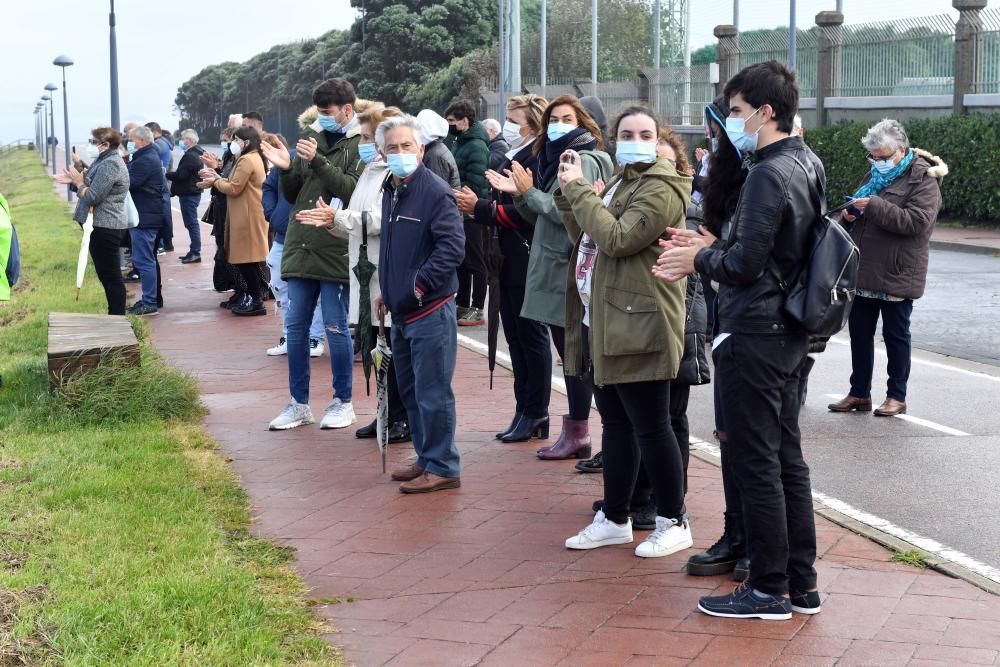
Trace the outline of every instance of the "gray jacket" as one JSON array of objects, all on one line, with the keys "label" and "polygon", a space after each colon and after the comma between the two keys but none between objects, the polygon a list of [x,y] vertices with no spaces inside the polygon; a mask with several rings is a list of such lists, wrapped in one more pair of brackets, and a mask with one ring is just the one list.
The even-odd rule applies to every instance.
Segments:
[{"label": "gray jacket", "polygon": [[108,149],[97,158],[84,175],[85,187],[79,189],[83,194],[79,197],[73,218],[81,225],[85,223],[90,209],[93,208],[93,220],[95,228],[128,229],[128,224],[125,211],[125,198],[130,186],[128,170],[117,149]]},{"label": "gray jacket", "polygon": [[435,140],[425,146],[425,151],[422,163],[432,172],[439,176],[455,190],[461,190],[461,184],[458,167],[452,152],[447,148],[441,140]]}]

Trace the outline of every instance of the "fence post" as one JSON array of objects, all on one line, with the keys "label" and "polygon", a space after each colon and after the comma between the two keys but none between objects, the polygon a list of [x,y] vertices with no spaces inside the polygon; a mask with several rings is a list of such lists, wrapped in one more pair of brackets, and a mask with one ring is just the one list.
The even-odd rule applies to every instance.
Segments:
[{"label": "fence post", "polygon": [[820,33],[817,66],[816,111],[816,122],[819,127],[827,126],[826,98],[839,94],[841,74],[841,51],[842,35],[841,26],[844,20],[843,13],[835,11],[823,11],[816,15],[815,22],[821,29]]},{"label": "fence post", "polygon": [[955,30],[953,113],[962,115],[966,112],[964,97],[966,93],[973,93],[977,82],[981,80],[983,41],[983,29],[980,11],[986,7],[988,0],[952,0],[953,8],[959,11],[960,15]]},{"label": "fence post", "polygon": [[727,82],[738,73],[739,57],[738,30],[734,25],[723,24],[715,27],[712,34],[719,40],[716,49],[716,60],[719,66],[719,81],[716,85],[716,95],[722,94]]},{"label": "fence post", "polygon": [[[651,84],[647,72],[640,68],[637,72],[637,83],[638,101],[649,107],[658,115],[663,117],[663,115],[658,107],[658,99],[657,104],[653,105],[654,96],[651,92]],[[656,96],[658,98],[658,88]]]}]

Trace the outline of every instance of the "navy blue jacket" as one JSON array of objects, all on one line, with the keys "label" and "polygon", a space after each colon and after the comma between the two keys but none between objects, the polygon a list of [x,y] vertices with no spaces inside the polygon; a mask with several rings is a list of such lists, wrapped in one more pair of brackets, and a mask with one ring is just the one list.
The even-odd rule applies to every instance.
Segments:
[{"label": "navy blue jacket", "polygon": [[[294,205],[285,198],[280,187],[280,169],[272,166],[264,182],[262,200],[265,217],[276,232],[275,242],[284,244],[285,235],[289,222],[289,216]],[[296,155],[294,148],[289,148],[289,155],[293,161]]]},{"label": "navy blue jacket", "polygon": [[139,228],[160,228],[165,222],[169,209],[169,190],[156,145],[150,144],[136,151],[129,162],[128,167],[130,184],[129,189],[133,202],[139,214]]},{"label": "navy blue jacket", "polygon": [[397,185],[392,177],[388,177],[383,196],[381,238],[379,258],[379,278],[382,297],[394,320],[412,322],[451,299],[458,289],[457,270],[464,258],[465,237],[462,218],[450,185],[421,164],[410,177]]}]

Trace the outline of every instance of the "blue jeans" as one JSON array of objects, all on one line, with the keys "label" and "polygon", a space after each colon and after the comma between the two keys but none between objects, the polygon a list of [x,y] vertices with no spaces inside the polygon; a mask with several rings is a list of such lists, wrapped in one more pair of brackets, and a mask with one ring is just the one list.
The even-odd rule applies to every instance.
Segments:
[{"label": "blue jeans", "polygon": [[319,300],[330,354],[334,395],[344,403],[350,403],[352,399],[353,344],[348,326],[349,284],[298,278],[291,278],[287,280],[288,296],[288,308],[285,319],[290,395],[299,403],[308,403],[310,383],[310,366],[309,327]]},{"label": "blue jeans", "polygon": [[[276,308],[282,320],[282,335],[287,338],[286,314],[288,309],[288,283],[282,278],[280,270],[284,244],[275,240],[266,260],[271,276],[269,285],[274,297]],[[321,308],[321,298],[315,308],[309,332],[309,340],[322,340],[325,336]]]},{"label": "blue jeans", "polygon": [[155,248],[155,243],[161,231],[159,228],[137,228],[129,229],[132,243],[132,264],[140,276],[142,292],[142,302],[148,306],[157,307],[157,285],[158,263]]},{"label": "blue jeans", "polygon": [[879,315],[882,319],[882,333],[888,359],[887,397],[902,402],[906,401],[907,383],[911,368],[911,345],[910,320],[914,300],[892,301],[857,296],[849,317],[849,326],[852,356],[851,395],[861,398],[870,398],[875,355],[874,341]]},{"label": "blue jeans", "polygon": [[436,311],[410,324],[404,324],[401,318],[394,317],[391,332],[392,339],[393,361],[401,399],[406,409],[418,466],[430,473],[445,477],[456,478],[460,476],[460,456],[455,441],[456,416],[454,395],[451,387],[456,363],[457,343],[456,302],[452,300]]},{"label": "blue jeans", "polygon": [[190,237],[190,253],[201,255],[201,245],[200,222],[198,216],[197,208],[201,198],[201,193],[193,195],[182,195],[178,197],[184,225],[188,232]]}]

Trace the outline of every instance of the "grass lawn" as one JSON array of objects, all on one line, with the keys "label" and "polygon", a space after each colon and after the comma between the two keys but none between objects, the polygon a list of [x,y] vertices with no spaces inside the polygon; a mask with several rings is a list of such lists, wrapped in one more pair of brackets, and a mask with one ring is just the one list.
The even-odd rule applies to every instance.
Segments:
[{"label": "grass lawn", "polygon": [[22,249],[22,277],[10,303],[0,305],[0,469],[0,664],[139,665],[337,665],[342,661],[322,638],[324,627],[312,616],[303,583],[290,566],[291,552],[248,534],[248,498],[198,422],[203,412],[193,380],[166,366],[149,344],[142,322],[136,323],[142,342],[142,369],[123,368],[114,359],[55,394],[48,393],[46,373],[46,318],[49,311],[106,313],[103,293],[91,267],[78,302],[75,298],[75,269],[81,235],[34,152],[23,150],[0,154],[0,190],[10,202]]}]

